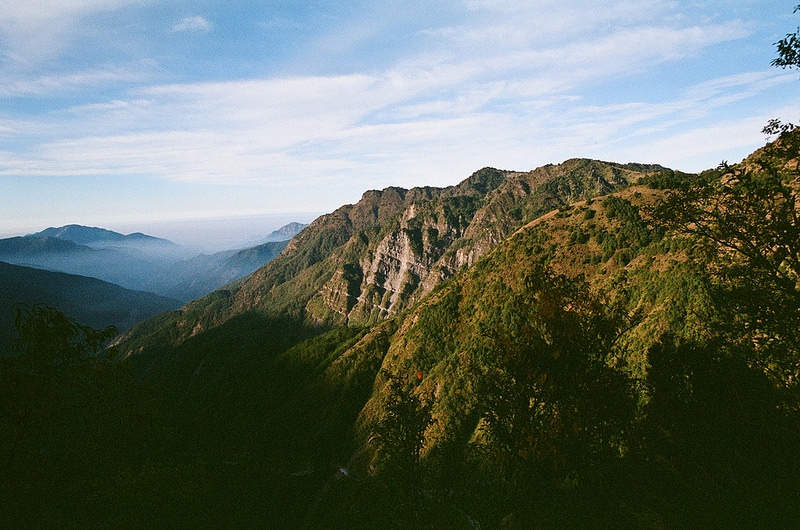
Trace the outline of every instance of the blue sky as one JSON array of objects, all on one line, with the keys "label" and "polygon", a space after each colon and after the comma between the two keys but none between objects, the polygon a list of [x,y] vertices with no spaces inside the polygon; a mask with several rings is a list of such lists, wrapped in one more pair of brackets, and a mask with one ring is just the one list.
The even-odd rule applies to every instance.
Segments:
[{"label": "blue sky", "polygon": [[452,185],[484,166],[522,171],[574,157],[657,163],[689,172],[739,160],[766,141],[760,130],[770,117],[796,121],[800,103],[800,73],[771,67],[775,41],[797,28],[800,16],[791,12],[797,1],[703,0],[586,1],[582,0],[292,1],[2,0],[0,16],[0,235],[7,236],[73,222],[130,231],[164,222],[233,218],[310,220],[315,215],[358,200],[365,190],[389,186]]}]

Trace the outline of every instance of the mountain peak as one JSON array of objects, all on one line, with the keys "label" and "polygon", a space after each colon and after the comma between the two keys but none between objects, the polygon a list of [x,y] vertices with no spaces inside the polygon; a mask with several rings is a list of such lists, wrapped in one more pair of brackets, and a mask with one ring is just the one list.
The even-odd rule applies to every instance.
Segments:
[{"label": "mountain peak", "polygon": [[82,245],[98,241],[114,241],[124,239],[124,235],[116,232],[96,227],[91,227],[74,224],[70,224],[59,227],[50,227],[40,232],[30,234],[26,237],[50,237],[58,239],[71,241]]},{"label": "mountain peak", "polygon": [[139,232],[127,235],[106,229],[75,224],[70,224],[59,227],[51,227],[36,233],[30,234],[25,237],[50,237],[63,240],[71,241],[78,244],[91,246],[100,243],[108,243],[125,242],[135,240],[140,241],[144,240],[155,243],[175,245],[175,244],[167,240],[147,235]]},{"label": "mountain peak", "polygon": [[265,242],[274,242],[287,241],[296,235],[308,225],[297,222],[291,222],[272,232],[266,237]]}]

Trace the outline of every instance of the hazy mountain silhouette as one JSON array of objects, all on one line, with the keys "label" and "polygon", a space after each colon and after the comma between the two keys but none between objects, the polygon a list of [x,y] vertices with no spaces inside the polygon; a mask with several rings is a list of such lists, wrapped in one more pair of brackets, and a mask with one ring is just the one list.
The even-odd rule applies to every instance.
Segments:
[{"label": "hazy mountain silhouette", "polygon": [[105,229],[72,224],[60,227],[52,227],[36,233],[25,236],[31,238],[55,238],[61,240],[69,241],[95,249],[113,249],[136,257],[144,260],[159,263],[169,263],[190,257],[190,252],[174,242],[137,232],[126,235]]},{"label": "hazy mountain silhouette", "polygon": [[306,224],[296,222],[292,222],[270,233],[263,242],[275,242],[286,241],[292,238],[303,230],[308,225]]},{"label": "hazy mountain silhouette", "polygon": [[192,256],[188,250],[168,240],[137,233],[125,235],[105,229],[73,225],[47,229],[31,235],[0,239],[0,260],[13,264],[98,278],[130,289],[148,291],[185,302],[204,295],[228,283],[251,273],[279,254],[289,240],[305,226],[299,223],[292,223],[272,233],[269,238],[274,241],[243,249],[232,250],[209,255]]}]

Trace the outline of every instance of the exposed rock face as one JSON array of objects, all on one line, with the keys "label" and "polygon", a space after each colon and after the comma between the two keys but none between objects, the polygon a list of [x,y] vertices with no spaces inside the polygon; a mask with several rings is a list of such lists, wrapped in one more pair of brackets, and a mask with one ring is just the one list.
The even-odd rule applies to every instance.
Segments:
[{"label": "exposed rock face", "polygon": [[[306,308],[314,321],[373,322],[401,311],[454,272],[440,263],[442,256],[462,237],[481,201],[476,197],[466,198],[461,195],[445,196],[450,189],[421,188],[409,190],[390,188],[381,192],[377,191],[367,192],[359,203],[353,207],[349,217],[355,230],[352,238],[341,252],[338,267],[316,296],[312,298]],[[461,191],[469,193],[475,191],[466,187]]]},{"label": "exposed rock face", "polygon": [[397,313],[435,285],[427,282],[428,278],[436,269],[436,264],[444,250],[462,235],[461,231],[435,216],[419,215],[417,204],[413,203],[402,213],[399,230],[388,234],[379,242],[373,252],[365,256],[359,263],[360,269],[364,271],[360,294],[355,309],[357,315],[381,318]]},{"label": "exposed rock face", "polygon": [[353,229],[351,243],[360,237],[364,247],[360,252],[343,252],[334,273],[305,308],[314,322],[367,323],[391,316],[409,307],[443,281],[478,260],[529,220],[566,204],[610,192],[638,179],[644,171],[663,170],[657,167],[623,166],[575,158],[557,166],[549,165],[527,173],[505,172],[485,167],[457,186],[445,189],[419,188],[408,190],[397,188],[368,192],[349,210],[348,218]]},{"label": "exposed rock face", "polygon": [[[414,327],[422,310],[443,293],[451,292],[447,286],[416,307],[411,306],[441,283],[482,258],[528,222],[551,212],[550,218],[556,218],[561,207],[618,190],[634,183],[647,173],[665,171],[657,167],[621,166],[574,159],[559,166],[549,166],[527,173],[502,173],[502,182],[483,193],[455,195],[452,189],[443,191],[439,196],[418,201],[408,200],[413,192],[406,193],[404,203],[396,215],[377,228],[377,237],[363,240],[367,248],[347,261],[343,261],[327,283],[320,303],[311,303],[307,306],[308,314],[324,315],[320,308],[333,309],[340,323],[370,323],[393,316],[408,309],[406,314],[389,322],[399,323],[401,337]],[[400,338],[386,352],[383,367],[400,366],[418,352],[420,343]],[[448,379],[444,378],[426,389],[439,399],[441,394],[456,395],[441,391]],[[369,417],[371,407],[378,407],[377,400],[364,406],[361,418]],[[520,244],[519,262],[524,262],[530,248]],[[473,274],[467,271],[449,286],[458,285]],[[482,292],[483,284],[470,286],[477,292]],[[484,264],[494,262],[490,256]]]}]

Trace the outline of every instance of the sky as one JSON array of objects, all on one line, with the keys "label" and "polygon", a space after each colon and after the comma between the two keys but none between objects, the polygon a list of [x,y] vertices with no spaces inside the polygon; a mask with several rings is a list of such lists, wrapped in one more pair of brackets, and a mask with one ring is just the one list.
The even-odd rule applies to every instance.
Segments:
[{"label": "sky", "polygon": [[0,4],[0,238],[73,223],[189,240],[215,240],[226,227],[247,240],[289,219],[303,222],[357,200],[370,188],[454,185],[484,166],[523,171],[580,156],[608,161],[655,163],[690,173],[740,160],[767,141],[761,130],[771,117],[797,122],[800,105],[800,71],[772,67],[776,41],[800,25],[800,13],[792,13],[799,0],[436,0],[256,0],[3,0]]}]

